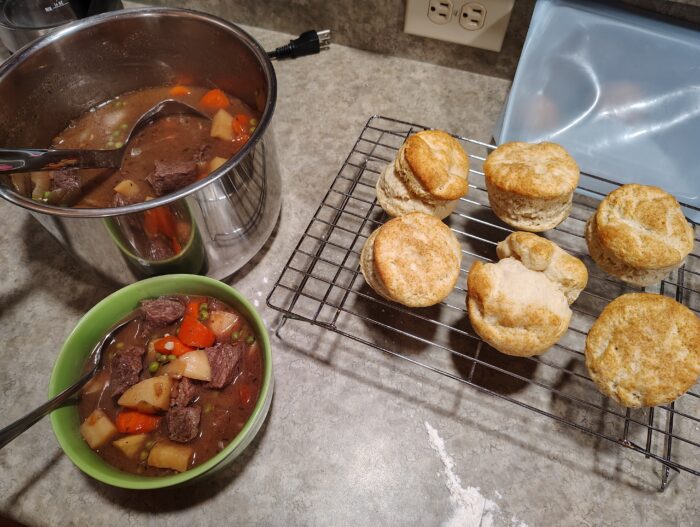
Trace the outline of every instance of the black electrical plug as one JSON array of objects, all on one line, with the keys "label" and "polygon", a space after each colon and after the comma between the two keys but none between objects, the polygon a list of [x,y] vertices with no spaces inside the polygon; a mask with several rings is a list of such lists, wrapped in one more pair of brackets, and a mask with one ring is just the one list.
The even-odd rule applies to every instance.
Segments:
[{"label": "black electrical plug", "polygon": [[290,41],[287,45],[276,48],[274,51],[268,52],[268,56],[272,59],[277,59],[294,58],[319,53],[320,51],[329,47],[331,38],[331,34],[330,30],[323,30],[319,31],[311,30],[303,33],[296,39]]}]

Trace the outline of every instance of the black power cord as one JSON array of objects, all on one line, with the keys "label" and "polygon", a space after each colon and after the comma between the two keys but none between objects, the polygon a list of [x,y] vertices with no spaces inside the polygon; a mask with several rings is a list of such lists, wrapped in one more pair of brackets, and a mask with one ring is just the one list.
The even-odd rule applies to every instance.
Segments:
[{"label": "black power cord", "polygon": [[303,33],[296,39],[290,41],[289,44],[277,48],[273,51],[267,52],[270,59],[278,59],[294,58],[319,53],[320,51],[329,47],[331,39],[331,34],[330,30],[323,30],[319,31],[311,30]]}]

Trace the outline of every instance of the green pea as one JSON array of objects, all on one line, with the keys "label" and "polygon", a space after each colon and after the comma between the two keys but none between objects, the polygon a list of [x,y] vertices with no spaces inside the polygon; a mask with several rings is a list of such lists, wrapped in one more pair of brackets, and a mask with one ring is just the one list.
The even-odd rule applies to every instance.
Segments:
[{"label": "green pea", "polygon": [[140,455],[139,457],[141,461],[146,461],[149,455],[148,451],[144,450],[140,453]]},{"label": "green pea", "polygon": [[128,128],[128,124],[126,123],[121,123],[120,126],[120,128],[124,130]]},{"label": "green pea", "polygon": [[151,373],[155,373],[159,368],[160,366],[160,364],[156,361],[150,363],[148,368]]},{"label": "green pea", "polygon": [[166,360],[166,356],[162,354],[158,353],[156,353],[156,361],[161,362],[165,362]]},{"label": "green pea", "polygon": [[238,331],[233,331],[231,335],[231,341],[233,342],[237,342],[240,338],[240,332]]},{"label": "green pea", "polygon": [[115,138],[122,133],[118,130],[115,130],[111,133],[111,137]]},{"label": "green pea", "polygon": [[249,128],[249,132],[252,133],[255,131],[256,127],[252,126]]},{"label": "green pea", "polygon": [[252,335],[251,335],[246,338],[246,344],[251,345],[255,342],[255,337]]},{"label": "green pea", "polygon": [[168,356],[167,354],[167,359],[170,361],[176,360],[177,358],[177,356],[173,354],[169,354]]},{"label": "green pea", "polygon": [[250,125],[252,126],[256,126],[258,124],[258,120],[254,118],[251,118],[249,122]]},{"label": "green pea", "polygon": [[145,447],[147,450],[151,450],[156,443],[156,441],[154,440],[150,440],[146,443]]},{"label": "green pea", "polygon": [[123,142],[119,141],[120,142],[116,142],[114,146],[115,146],[116,149],[121,148],[124,144]]}]

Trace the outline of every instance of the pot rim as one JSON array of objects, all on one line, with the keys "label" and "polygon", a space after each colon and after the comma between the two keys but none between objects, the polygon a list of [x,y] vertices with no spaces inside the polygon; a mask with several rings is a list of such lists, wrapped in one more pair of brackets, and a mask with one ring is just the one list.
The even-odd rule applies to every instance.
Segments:
[{"label": "pot rim", "polygon": [[5,185],[0,184],[0,196],[12,203],[30,211],[56,216],[82,218],[109,217],[141,212],[176,201],[196,192],[218,179],[243,159],[261,139],[270,123],[276,105],[277,85],[275,70],[266,52],[252,36],[238,26],[219,17],[210,14],[188,9],[163,7],[147,7],[119,10],[101,14],[67,24],[22,48],[0,65],[0,82],[16,67],[41,49],[51,46],[54,42],[87,28],[98,26],[115,18],[133,18],[165,16],[191,18],[200,20],[228,31],[238,37],[259,61],[267,82],[267,102],[257,127],[243,148],[216,170],[207,176],[175,192],[145,202],[119,207],[95,208],[73,208],[61,207],[44,204],[18,194]]}]

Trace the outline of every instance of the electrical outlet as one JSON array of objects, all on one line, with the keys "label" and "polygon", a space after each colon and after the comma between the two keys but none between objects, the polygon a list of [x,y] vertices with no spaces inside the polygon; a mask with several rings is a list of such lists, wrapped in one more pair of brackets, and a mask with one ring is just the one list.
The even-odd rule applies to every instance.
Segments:
[{"label": "electrical outlet", "polygon": [[483,5],[476,2],[470,2],[464,4],[461,9],[459,15],[459,25],[466,30],[475,31],[484,27],[487,11]]},{"label": "electrical outlet", "polygon": [[448,23],[452,17],[452,4],[451,0],[429,0],[428,5],[428,11],[427,15],[429,20],[434,23],[440,25]]},{"label": "electrical outlet", "polygon": [[406,11],[404,32],[412,34],[500,52],[515,0],[406,0]]}]

